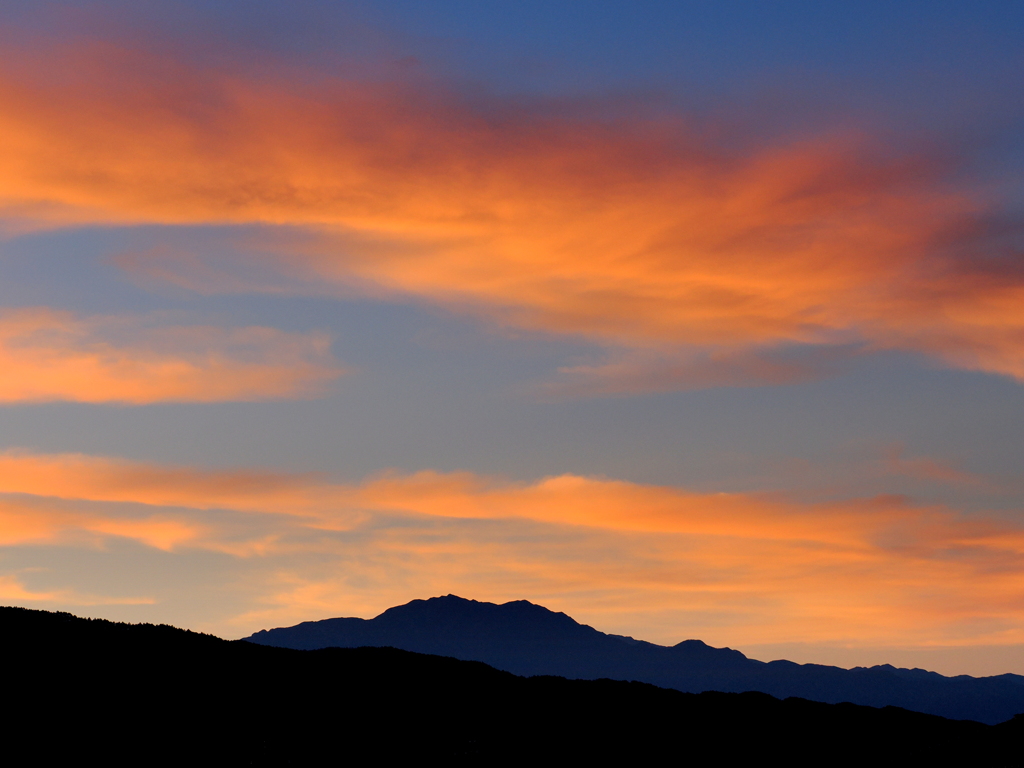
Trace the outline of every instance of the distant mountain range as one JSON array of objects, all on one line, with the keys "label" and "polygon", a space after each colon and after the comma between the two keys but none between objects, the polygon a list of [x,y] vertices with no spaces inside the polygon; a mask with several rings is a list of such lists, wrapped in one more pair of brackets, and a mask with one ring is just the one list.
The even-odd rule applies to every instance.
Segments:
[{"label": "distant mountain range", "polygon": [[773,763],[798,766],[1021,765],[1024,716],[994,726],[968,721],[954,721],[900,709],[826,704],[793,698],[781,700],[759,693],[683,693],[638,682],[569,680],[557,677],[519,677],[479,663],[385,648],[290,650],[216,638],[167,626],[133,625],[77,618],[69,614],[0,607],[0,653],[5,663],[0,712],[0,732],[8,762],[12,764],[145,766],[420,765],[757,765]]},{"label": "distant mountain range", "polygon": [[964,676],[949,677],[919,669],[902,669],[887,665],[850,669],[785,661],[761,662],[732,649],[711,647],[696,639],[668,647],[598,631],[569,617],[524,600],[499,605],[447,595],[393,607],[373,619],[335,618],[257,632],[245,640],[263,645],[306,650],[326,648],[386,647],[475,661],[522,676],[549,675],[588,680],[602,679],[638,681],[686,692],[763,692],[779,698],[797,697],[827,703],[848,702],[876,707],[893,706],[944,717],[995,724],[1024,712],[1024,676],[1009,674],[979,678]]}]

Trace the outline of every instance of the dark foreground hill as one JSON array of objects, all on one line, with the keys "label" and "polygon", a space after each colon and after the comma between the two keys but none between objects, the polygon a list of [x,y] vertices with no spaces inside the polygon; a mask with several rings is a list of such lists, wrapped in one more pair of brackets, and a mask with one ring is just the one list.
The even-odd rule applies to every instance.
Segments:
[{"label": "dark foreground hill", "polygon": [[253,643],[299,649],[338,647],[383,646],[477,661],[520,675],[554,675],[578,679],[636,680],[686,692],[716,691],[731,692],[760,691],[779,698],[796,697],[830,703],[849,702],[877,707],[894,706],[955,719],[968,719],[995,725],[1024,711],[1024,677],[1010,674],[983,678],[964,676],[948,677],[918,669],[898,669],[888,665],[848,670],[836,667],[780,661],[760,662],[728,648],[713,648],[695,639],[667,647],[601,632],[525,600],[498,605],[449,596],[393,607],[374,619],[338,618],[259,632],[246,639]]},{"label": "dark foreground hill", "polygon": [[1021,765],[1018,746],[1024,733],[1024,718],[996,726],[949,720],[898,709],[822,704],[796,699],[781,701],[763,694],[687,694],[639,683],[518,677],[478,663],[381,648],[298,651],[227,641],[166,626],[130,625],[15,608],[0,608],[0,641],[5,667],[0,726],[6,756],[24,764],[257,765],[433,764],[580,764],[584,763],[749,765],[768,762],[801,765]]}]

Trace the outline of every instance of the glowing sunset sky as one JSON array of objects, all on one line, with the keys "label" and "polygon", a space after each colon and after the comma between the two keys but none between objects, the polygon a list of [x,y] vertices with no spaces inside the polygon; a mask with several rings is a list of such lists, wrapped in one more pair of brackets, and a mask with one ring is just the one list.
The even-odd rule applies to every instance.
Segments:
[{"label": "glowing sunset sky", "polygon": [[124,620],[165,622],[230,637],[326,616],[372,616],[399,602],[448,593],[497,602],[528,598],[604,630],[668,644],[695,637],[758,657],[845,664],[896,663],[954,673],[1024,672],[1024,48],[1024,8],[1019,3],[499,2],[15,2],[0,10],[0,603]]}]

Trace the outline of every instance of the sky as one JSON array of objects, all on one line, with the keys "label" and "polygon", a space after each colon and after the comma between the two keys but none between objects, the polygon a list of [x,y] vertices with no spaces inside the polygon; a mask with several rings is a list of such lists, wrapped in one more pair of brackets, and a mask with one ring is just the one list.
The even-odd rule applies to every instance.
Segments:
[{"label": "sky", "polygon": [[168,623],[235,639],[266,628],[337,616],[370,616],[412,599],[448,594],[496,602],[529,599],[606,631],[670,645],[693,637],[754,656],[855,666],[888,662],[954,674],[1024,673],[1024,94],[1024,5],[1008,2],[277,2],[28,2],[9,0],[0,16],[0,603],[120,620]]}]

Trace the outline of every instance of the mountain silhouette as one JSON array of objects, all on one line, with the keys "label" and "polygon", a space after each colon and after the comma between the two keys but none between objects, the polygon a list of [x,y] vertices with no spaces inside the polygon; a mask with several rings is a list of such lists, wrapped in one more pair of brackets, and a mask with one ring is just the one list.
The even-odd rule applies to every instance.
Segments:
[{"label": "mountain silhouette", "polygon": [[217,638],[167,626],[131,625],[17,608],[0,608],[0,652],[5,660],[4,695],[0,699],[0,727],[9,761],[20,764],[187,765],[274,765],[421,764],[466,765],[680,764],[751,765],[773,762],[799,766],[1019,765],[1024,716],[996,726],[952,720],[891,707],[880,709],[849,704],[832,705],[793,698],[782,700],[760,693],[686,693],[635,682],[515,676],[480,663],[386,648],[291,650]]},{"label": "mountain silhouette", "polygon": [[763,692],[779,698],[797,697],[828,703],[848,702],[875,707],[893,706],[954,719],[998,724],[1024,711],[1024,676],[1009,674],[978,678],[967,676],[948,677],[920,669],[906,669],[885,665],[850,669],[814,664],[800,664],[783,660],[766,662],[750,659],[734,649],[712,647],[698,640],[687,640],[669,647],[600,632],[565,615],[523,600],[498,605],[449,595],[392,607],[373,619],[335,618],[257,632],[245,639],[251,643],[295,649],[350,648],[365,646],[387,647],[481,662],[516,675],[553,675],[576,679],[633,680],[686,692]]}]

